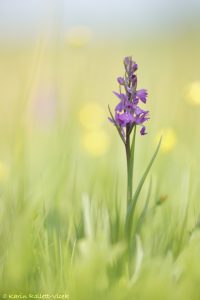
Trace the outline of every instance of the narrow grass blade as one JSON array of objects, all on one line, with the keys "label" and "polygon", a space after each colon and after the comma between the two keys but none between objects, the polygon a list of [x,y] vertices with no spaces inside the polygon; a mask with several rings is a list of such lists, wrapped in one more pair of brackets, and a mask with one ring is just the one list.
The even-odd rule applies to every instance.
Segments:
[{"label": "narrow grass blade", "polygon": [[85,236],[89,239],[91,239],[93,236],[93,228],[91,210],[89,197],[86,193],[85,195],[84,193],[82,202],[83,204],[83,208],[84,222],[84,226]]},{"label": "narrow grass blade", "polygon": [[150,195],[151,197],[152,183],[152,179],[151,177],[148,190],[146,199],[145,204],[142,211],[137,223],[136,227],[136,231],[137,233],[139,232],[141,227],[144,222],[144,220],[146,216],[149,205]]},{"label": "narrow grass blade", "polygon": [[190,173],[186,173],[183,179],[182,190],[183,191],[181,199],[181,207],[180,211],[181,215],[181,220],[180,224],[181,224],[178,242],[177,243],[177,254],[180,252],[185,240],[186,239],[188,238],[188,234],[187,229],[186,231],[187,226],[189,211],[189,203],[190,183]]},{"label": "narrow grass blade", "polygon": [[132,220],[134,213],[137,201],[144,183],[147,176],[154,162],[160,148],[161,143],[162,139],[162,137],[161,137],[155,152],[154,153],[143,175],[140,181],[133,197],[132,201],[129,206],[127,211],[126,222],[126,229],[128,233],[129,229],[131,232]]},{"label": "narrow grass blade", "polygon": [[136,235],[136,255],[135,270],[133,275],[131,279],[129,284],[130,286],[136,282],[139,276],[139,275],[141,268],[144,255],[144,253],[141,240],[139,235]]}]

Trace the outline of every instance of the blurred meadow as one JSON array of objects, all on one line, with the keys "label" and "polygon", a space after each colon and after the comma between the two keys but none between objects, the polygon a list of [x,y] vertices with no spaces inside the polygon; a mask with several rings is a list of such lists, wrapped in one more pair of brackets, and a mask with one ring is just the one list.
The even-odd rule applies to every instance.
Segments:
[{"label": "blurred meadow", "polygon": [[[200,299],[200,235],[199,231],[200,213],[199,195],[200,191],[200,72],[200,23],[193,23],[192,14],[188,22],[173,25],[167,29],[138,34],[133,31],[124,31],[109,33],[105,28],[97,30],[77,17],[72,24],[62,28],[62,36],[54,23],[41,29],[35,36],[22,39],[18,32],[13,36],[5,30],[5,22],[0,23],[1,39],[0,58],[0,297],[11,294],[24,295],[41,293],[46,294],[66,293],[70,299],[134,299],[141,300],[174,299],[179,300]],[[116,77],[123,74],[122,58],[131,54],[138,64],[139,88],[147,88],[149,95],[147,104],[151,117],[147,125],[148,136],[137,136],[134,181],[135,188],[155,148],[159,138],[163,133],[163,140],[159,154],[141,193],[136,214],[141,214],[151,180],[152,184],[148,211],[136,238],[131,267],[126,258],[122,235],[126,204],[126,165],[124,149],[115,129],[108,121],[108,103],[113,109],[117,102],[112,92],[118,89]],[[70,1],[62,1],[67,3],[70,9]],[[108,10],[110,18],[112,13]]]}]

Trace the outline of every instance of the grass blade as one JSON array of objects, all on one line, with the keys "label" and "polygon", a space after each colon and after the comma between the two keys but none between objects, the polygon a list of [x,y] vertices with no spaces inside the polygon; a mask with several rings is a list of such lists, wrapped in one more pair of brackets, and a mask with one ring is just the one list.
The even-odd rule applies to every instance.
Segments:
[{"label": "grass blade", "polygon": [[147,196],[145,202],[145,204],[142,211],[137,223],[136,227],[136,231],[137,233],[139,232],[141,227],[144,222],[144,220],[146,216],[149,205],[150,195],[151,197],[152,183],[152,177],[150,180]]}]

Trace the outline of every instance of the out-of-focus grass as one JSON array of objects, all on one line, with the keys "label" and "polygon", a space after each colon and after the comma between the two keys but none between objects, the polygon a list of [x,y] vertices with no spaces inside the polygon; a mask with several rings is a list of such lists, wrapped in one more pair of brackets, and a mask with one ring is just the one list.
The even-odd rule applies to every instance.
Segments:
[{"label": "out-of-focus grass", "polygon": [[[33,48],[0,49],[0,197],[0,293],[17,292],[69,293],[71,299],[199,299],[199,255],[200,251],[199,234],[199,153],[200,107],[199,74],[200,62],[199,57],[200,43],[193,37],[163,40],[139,41],[123,43],[113,41],[75,44],[53,45],[43,40]],[[107,104],[114,106],[116,101],[111,91],[118,88],[114,78],[122,73],[122,60],[124,56],[133,54],[140,67],[138,73],[140,86],[149,89],[149,100],[148,104],[151,114],[147,136],[137,138],[135,184],[139,179],[154,149],[159,135],[164,131],[164,141],[158,158],[152,172],[152,194],[145,222],[138,233],[133,264],[129,267],[124,255],[125,247],[121,239],[126,205],[125,200],[126,175],[124,150],[115,130],[107,120]],[[136,214],[140,213],[145,201],[148,185],[148,181],[140,198]],[[131,268],[131,279],[127,270]]]}]

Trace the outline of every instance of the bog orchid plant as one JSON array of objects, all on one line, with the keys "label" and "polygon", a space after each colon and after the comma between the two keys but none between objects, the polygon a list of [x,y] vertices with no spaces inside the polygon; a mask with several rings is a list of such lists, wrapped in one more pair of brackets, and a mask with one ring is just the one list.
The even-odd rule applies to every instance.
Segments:
[{"label": "bog orchid plant", "polygon": [[[125,147],[127,166],[127,207],[125,229],[126,235],[130,238],[132,235],[132,225],[136,204],[146,178],[157,155],[161,142],[161,138],[155,152],[150,161],[133,194],[133,178],[134,160],[136,136],[136,130],[138,126],[140,129],[140,134],[143,136],[147,134],[145,124],[149,119],[149,111],[141,109],[140,104],[146,104],[148,94],[146,89],[137,90],[137,77],[136,72],[139,66],[133,61],[132,57],[124,57],[124,63],[125,73],[123,77],[118,77],[117,81],[119,85],[119,92],[114,92],[115,96],[119,99],[119,103],[116,105],[114,115],[111,111],[110,106],[109,109],[110,115],[109,120],[114,124]],[[142,212],[139,221],[143,218],[147,206],[146,203],[143,211]]]}]

